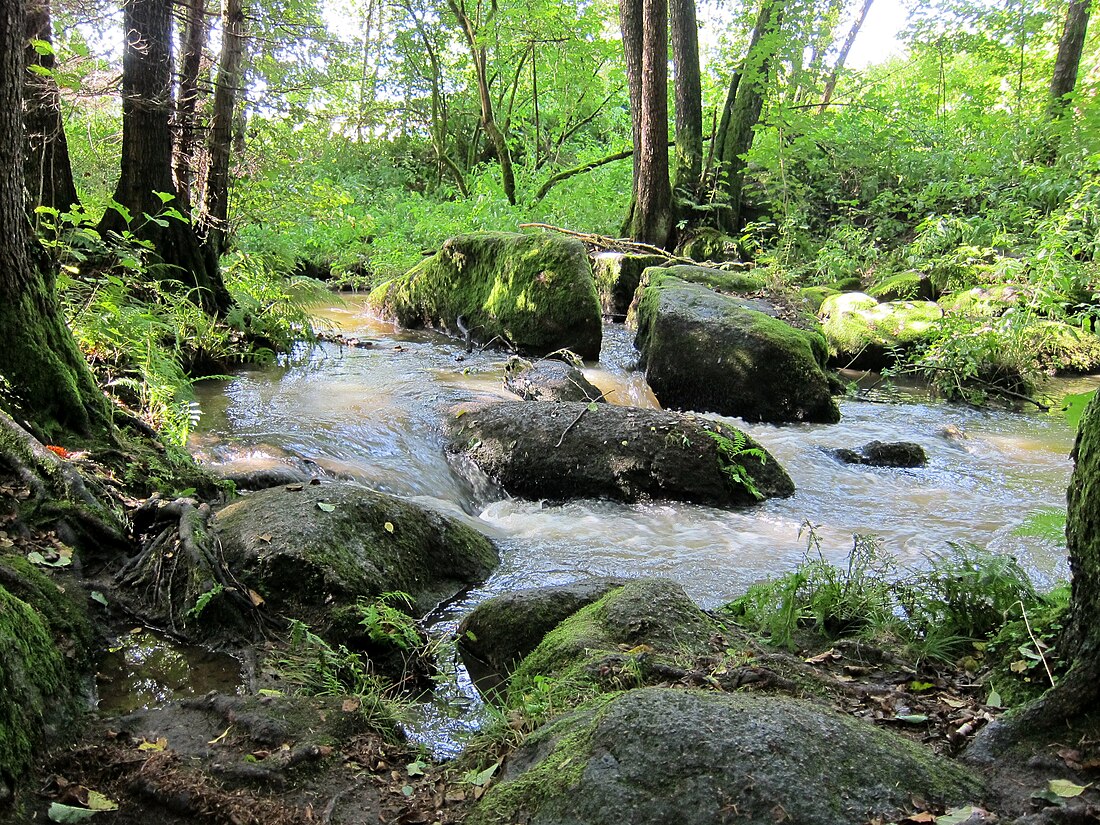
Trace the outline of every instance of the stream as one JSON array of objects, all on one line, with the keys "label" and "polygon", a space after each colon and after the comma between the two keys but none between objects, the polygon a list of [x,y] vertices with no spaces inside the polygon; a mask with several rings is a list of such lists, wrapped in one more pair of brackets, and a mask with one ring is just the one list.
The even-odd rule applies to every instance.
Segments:
[{"label": "stream", "polygon": [[[353,347],[325,344],[299,352],[279,365],[243,370],[228,381],[206,381],[196,388],[203,415],[190,447],[198,459],[230,471],[257,469],[304,457],[329,472],[449,512],[491,537],[501,550],[502,562],[488,582],[430,616],[436,632],[450,632],[461,615],[484,598],[516,589],[568,582],[588,576],[661,576],[676,580],[703,607],[714,607],[742,593],[754,581],[793,569],[807,550],[804,522],[814,523],[826,558],[842,564],[856,533],[876,535],[904,571],[954,542],[969,542],[1015,556],[1043,587],[1069,575],[1063,545],[1017,533],[1034,512],[1064,507],[1073,435],[1061,414],[975,409],[930,401],[919,387],[898,390],[903,404],[841,399],[842,421],[834,425],[738,425],[765,446],[788,471],[797,486],[796,495],[735,512],[668,502],[629,504],[586,500],[559,505],[509,499],[488,483],[472,484],[453,471],[444,454],[442,420],[447,407],[463,401],[511,398],[500,386],[506,356],[499,352],[464,353],[461,342],[429,331],[399,331],[366,315],[361,297],[354,296],[318,314],[338,331],[367,345]],[[411,733],[443,755],[454,754],[462,731],[480,724],[479,706],[463,671],[458,667],[436,701],[423,706]],[[606,327],[601,360],[584,371],[612,403],[658,406],[635,365],[632,334],[621,326]],[[857,447],[874,440],[919,442],[929,454],[928,466],[913,471],[844,465],[827,453],[828,448]]]}]

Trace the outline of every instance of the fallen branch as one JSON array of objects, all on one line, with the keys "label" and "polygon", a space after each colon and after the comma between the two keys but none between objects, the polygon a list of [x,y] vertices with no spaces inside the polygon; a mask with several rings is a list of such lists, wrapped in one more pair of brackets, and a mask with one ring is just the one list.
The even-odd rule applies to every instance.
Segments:
[{"label": "fallen branch", "polygon": [[558,442],[555,444],[555,448],[559,448],[562,444],[566,435],[580,420],[586,412],[590,409],[590,405],[595,403],[605,398],[609,391],[599,394],[601,395],[596,398],[586,403],[578,414],[562,432]]},{"label": "fallen branch", "polygon": [[683,263],[693,265],[703,265],[688,258],[671,256],[667,250],[648,244],[589,233],[583,233],[543,223],[525,223],[518,226],[522,228],[535,228],[555,232],[579,239],[591,246],[611,250],[630,252],[637,254],[650,254],[664,256],[674,263]]}]

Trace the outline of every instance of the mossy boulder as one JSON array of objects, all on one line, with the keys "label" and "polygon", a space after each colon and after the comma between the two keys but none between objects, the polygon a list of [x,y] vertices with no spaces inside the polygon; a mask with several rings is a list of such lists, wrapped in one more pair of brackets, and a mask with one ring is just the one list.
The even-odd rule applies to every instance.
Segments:
[{"label": "mossy boulder", "polygon": [[480,683],[488,679],[497,682],[510,674],[514,666],[534,650],[548,633],[569,616],[606,595],[610,590],[624,586],[626,580],[603,577],[583,580],[566,585],[540,587],[507,593],[484,601],[462,619],[457,630],[458,646],[468,669]]},{"label": "mossy boulder", "polygon": [[935,300],[937,296],[935,288],[930,277],[926,274],[914,271],[909,271],[890,276],[874,284],[866,290],[867,294],[883,302],[902,300]]},{"label": "mossy boulder", "polygon": [[89,670],[94,631],[82,602],[84,592],[73,586],[63,589],[21,557],[0,556],[0,799],[8,799],[44,741],[62,733],[78,719],[84,681]]},{"label": "mossy boulder", "polygon": [[878,370],[893,364],[898,354],[937,335],[944,311],[936,303],[928,301],[896,301],[880,303],[874,298],[863,293],[845,293],[826,298],[819,309],[819,316],[832,358],[836,364],[859,369]]},{"label": "mossy boulder", "polygon": [[833,295],[841,294],[836,289],[826,286],[813,286],[802,288],[799,292],[799,296],[807,307],[816,315],[825,299]]},{"label": "mossy boulder", "polygon": [[1060,321],[1049,320],[1038,320],[1029,326],[1025,334],[1031,351],[1035,352],[1039,365],[1050,372],[1061,373],[1100,373],[1100,337],[1095,332]]},{"label": "mossy boulder", "polygon": [[602,333],[600,304],[585,247],[577,241],[553,234],[476,233],[449,238],[438,252],[401,277],[383,283],[370,293],[369,304],[378,312],[405,327],[433,327],[459,334],[459,315],[476,340],[487,341],[499,335],[527,354],[542,355],[565,347],[585,358],[598,359]]},{"label": "mossy boulder", "polygon": [[744,302],[672,276],[669,270],[650,269],[636,299],[635,315],[637,327],[636,343],[647,380],[663,406],[742,417],[746,420],[776,423],[803,421],[833,423],[841,418],[823,367],[826,343],[818,334],[797,329],[782,321],[747,306]]},{"label": "mossy boulder", "polygon": [[915,798],[952,805],[976,800],[982,789],[966,770],[908,740],[857,720],[797,699],[740,693],[732,694],[644,687],[610,698],[605,697],[536,731],[506,762],[500,779],[465,820],[471,825],[503,825],[522,821],[536,825],[663,825],[674,822],[684,825],[772,825],[779,820],[809,825],[899,820]]},{"label": "mossy boulder", "polygon": [[688,415],[608,404],[499,402],[461,405],[452,409],[447,419],[448,451],[468,458],[512,495],[535,499],[604,498],[630,502],[645,499],[670,499],[724,507],[752,504],[763,498],[790,496],[795,488],[785,470],[759,444],[731,426]]},{"label": "mossy boulder", "polygon": [[728,270],[708,267],[685,265],[680,264],[667,267],[666,272],[686,282],[700,284],[721,292],[743,294],[757,292],[765,288],[766,283],[763,277],[748,269],[738,270]]},{"label": "mossy boulder", "polygon": [[603,401],[601,392],[586,379],[582,371],[571,364],[556,360],[541,360],[533,363],[524,359],[514,356],[506,363],[503,381],[504,388],[527,401]]},{"label": "mossy boulder", "polygon": [[264,597],[267,608],[304,621],[320,632],[343,641],[359,632],[355,602],[399,590],[413,597],[416,612],[422,614],[466,587],[483,581],[499,562],[496,550],[488,539],[459,521],[413,503],[351,483],[333,482],[316,485],[292,485],[255,492],[219,510],[212,525],[221,543],[226,564],[247,585]]},{"label": "mossy boulder", "polygon": [[614,252],[603,252],[594,256],[592,260],[593,273],[599,297],[603,315],[615,321],[622,321],[625,317],[644,270],[649,267],[665,265],[669,260],[666,256],[656,255],[637,255]]},{"label": "mossy boulder", "polygon": [[738,255],[738,246],[735,239],[711,227],[701,227],[693,231],[679,243],[676,249],[676,254],[680,257],[702,262],[722,262],[736,259]]},{"label": "mossy boulder", "polygon": [[691,668],[695,661],[714,652],[712,639],[719,630],[718,625],[693,602],[678,584],[664,579],[647,578],[630,581],[570,615],[544,636],[536,648],[519,663],[507,681],[505,705],[521,703],[524,695],[541,682],[553,685],[555,707],[568,707],[602,692],[663,680],[662,666]]},{"label": "mossy boulder", "polygon": [[1023,287],[1011,284],[997,284],[986,286],[979,286],[940,297],[938,302],[945,313],[981,317],[997,317],[1004,314],[1007,310],[1020,306],[1028,299],[1028,291]]}]

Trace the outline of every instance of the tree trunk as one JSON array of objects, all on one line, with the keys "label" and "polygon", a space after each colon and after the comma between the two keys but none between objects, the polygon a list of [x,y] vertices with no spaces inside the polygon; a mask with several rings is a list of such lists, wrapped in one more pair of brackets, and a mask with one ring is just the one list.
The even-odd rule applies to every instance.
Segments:
[{"label": "tree trunk", "polygon": [[0,0],[0,328],[6,331],[5,347],[0,348],[0,406],[42,441],[71,443],[71,437],[93,437],[111,431],[106,403],[57,306],[52,273],[48,270],[44,254],[32,238],[24,196],[24,145],[22,114],[24,76],[25,16],[21,0]]},{"label": "tree trunk", "polygon": [[697,21],[696,17],[695,0],[671,0],[670,9],[673,59],[675,70],[675,119],[676,162],[673,177],[673,184],[677,199],[686,204],[696,203],[702,172],[703,149],[701,85]]},{"label": "tree trunk", "polygon": [[997,755],[1021,740],[1044,736],[1049,740],[1051,731],[1060,730],[1100,711],[1100,396],[1099,392],[1089,404],[1082,418],[1072,455],[1075,465],[1067,493],[1068,508],[1066,534],[1072,578],[1072,591],[1069,621],[1058,647],[1061,658],[1072,662],[1071,668],[1055,686],[1034,703],[984,732],[972,747],[972,751],[987,751]]},{"label": "tree trunk", "polygon": [[[639,141],[635,147],[635,176],[633,190],[633,209],[630,236],[633,240],[664,248],[669,243],[673,223],[671,188],[669,177],[668,146],[667,58],[668,50],[668,0],[629,0],[640,3],[641,35],[640,98],[632,98],[631,107],[639,113]],[[627,39],[638,34],[635,19],[637,9],[628,9],[623,31],[624,47],[628,55],[637,53],[637,46]],[[630,4],[625,0],[619,8]]]},{"label": "tree trunk", "polygon": [[468,44],[475,72],[475,76],[481,112],[481,120],[485,133],[493,147],[501,167],[503,189],[509,204],[515,206],[517,202],[515,181],[510,150],[505,136],[496,122],[487,71],[487,48],[481,41],[476,25],[467,13],[463,0],[448,0],[448,4],[460,25]]},{"label": "tree trunk", "polygon": [[126,36],[123,58],[123,134],[121,172],[113,199],[129,212],[129,218],[115,209],[108,209],[99,226],[101,234],[131,232],[140,239],[151,242],[158,262],[164,265],[163,281],[176,280],[195,290],[193,300],[211,314],[223,314],[233,302],[224,286],[215,256],[205,253],[189,219],[155,218],[167,207],[174,207],[186,217],[190,210],[185,194],[177,191],[172,174],[173,143],[170,119],[172,109],[171,0],[126,0],[123,7]]},{"label": "tree trunk", "polygon": [[242,85],[244,55],[245,17],[241,0],[222,0],[222,45],[215,85],[214,102],[208,146],[209,162],[205,184],[202,222],[206,235],[206,245],[216,257],[225,251],[228,233],[230,159],[233,141],[233,127],[238,95]]},{"label": "tree trunk", "polygon": [[1048,112],[1051,117],[1057,119],[1064,113],[1067,102],[1066,98],[1075,88],[1081,58],[1090,14],[1091,0],[1071,0],[1068,8],[1051,81]]},{"label": "tree trunk", "polygon": [[174,161],[175,183],[182,196],[181,201],[189,205],[191,201],[194,167],[196,120],[202,55],[207,33],[205,0],[188,0],[183,4],[184,24],[176,105],[176,137]]},{"label": "tree trunk", "polygon": [[731,81],[730,93],[727,97],[727,110],[723,114],[721,127],[717,136],[716,156],[718,161],[718,179],[714,190],[721,208],[717,211],[719,228],[731,234],[739,231],[742,221],[745,160],[742,156],[751,148],[755,127],[761,114],[771,61],[778,49],[776,34],[781,24],[784,0],[763,0],[742,69]]},{"label": "tree trunk", "polygon": [[873,0],[864,0],[862,7],[849,32],[842,46],[825,87],[822,101],[818,111],[822,115],[826,110],[831,100],[840,73],[844,66],[850,51],[872,5]]},{"label": "tree trunk", "polygon": [[[79,201],[73,178],[62,116],[59,87],[53,74],[56,62],[52,49],[52,30],[49,0],[28,0],[26,8],[26,66],[31,69],[23,76],[25,105],[24,118],[27,141],[25,172],[26,183],[33,205],[50,207],[64,212]],[[32,41],[48,44],[41,53]]]},{"label": "tree trunk", "polygon": [[631,201],[623,227],[622,234],[629,234],[633,221],[637,182],[639,180],[640,146],[642,141],[641,126],[642,73],[643,21],[641,0],[619,0],[619,9],[621,36],[623,45],[631,114],[633,157],[633,188]]}]

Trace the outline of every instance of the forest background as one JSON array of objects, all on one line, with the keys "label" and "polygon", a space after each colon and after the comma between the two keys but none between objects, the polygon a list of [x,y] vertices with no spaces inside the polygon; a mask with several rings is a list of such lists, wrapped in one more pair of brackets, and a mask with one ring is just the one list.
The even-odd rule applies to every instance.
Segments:
[{"label": "forest background", "polygon": [[[1052,317],[1091,332],[1095,314],[1100,217],[1099,38],[1086,35],[1090,4],[1081,0],[947,0],[911,4],[901,54],[856,70],[846,65],[873,0],[767,0],[755,3],[636,0],[559,3],[540,0],[225,0],[218,10],[206,1],[131,0],[121,9],[71,0],[31,3],[27,119],[33,148],[27,170],[39,234],[60,267],[57,288],[69,322],[103,383],[180,442],[196,418],[189,382],[241,358],[264,359],[313,333],[304,307],[319,294],[309,275],[364,288],[406,271],[449,236],[472,230],[512,230],[530,221],[682,249],[702,237],[717,251],[761,266],[771,289],[794,291],[811,285],[866,289],[917,272],[943,292],[1007,284],[1021,297],[996,317],[951,316],[937,338],[907,354],[905,367],[923,371],[950,394],[994,359],[1016,380],[1037,377],[1035,330]],[[194,228],[202,249],[182,252],[177,226]],[[66,137],[71,184],[55,150]],[[156,152],[139,148],[156,131]]]}]

